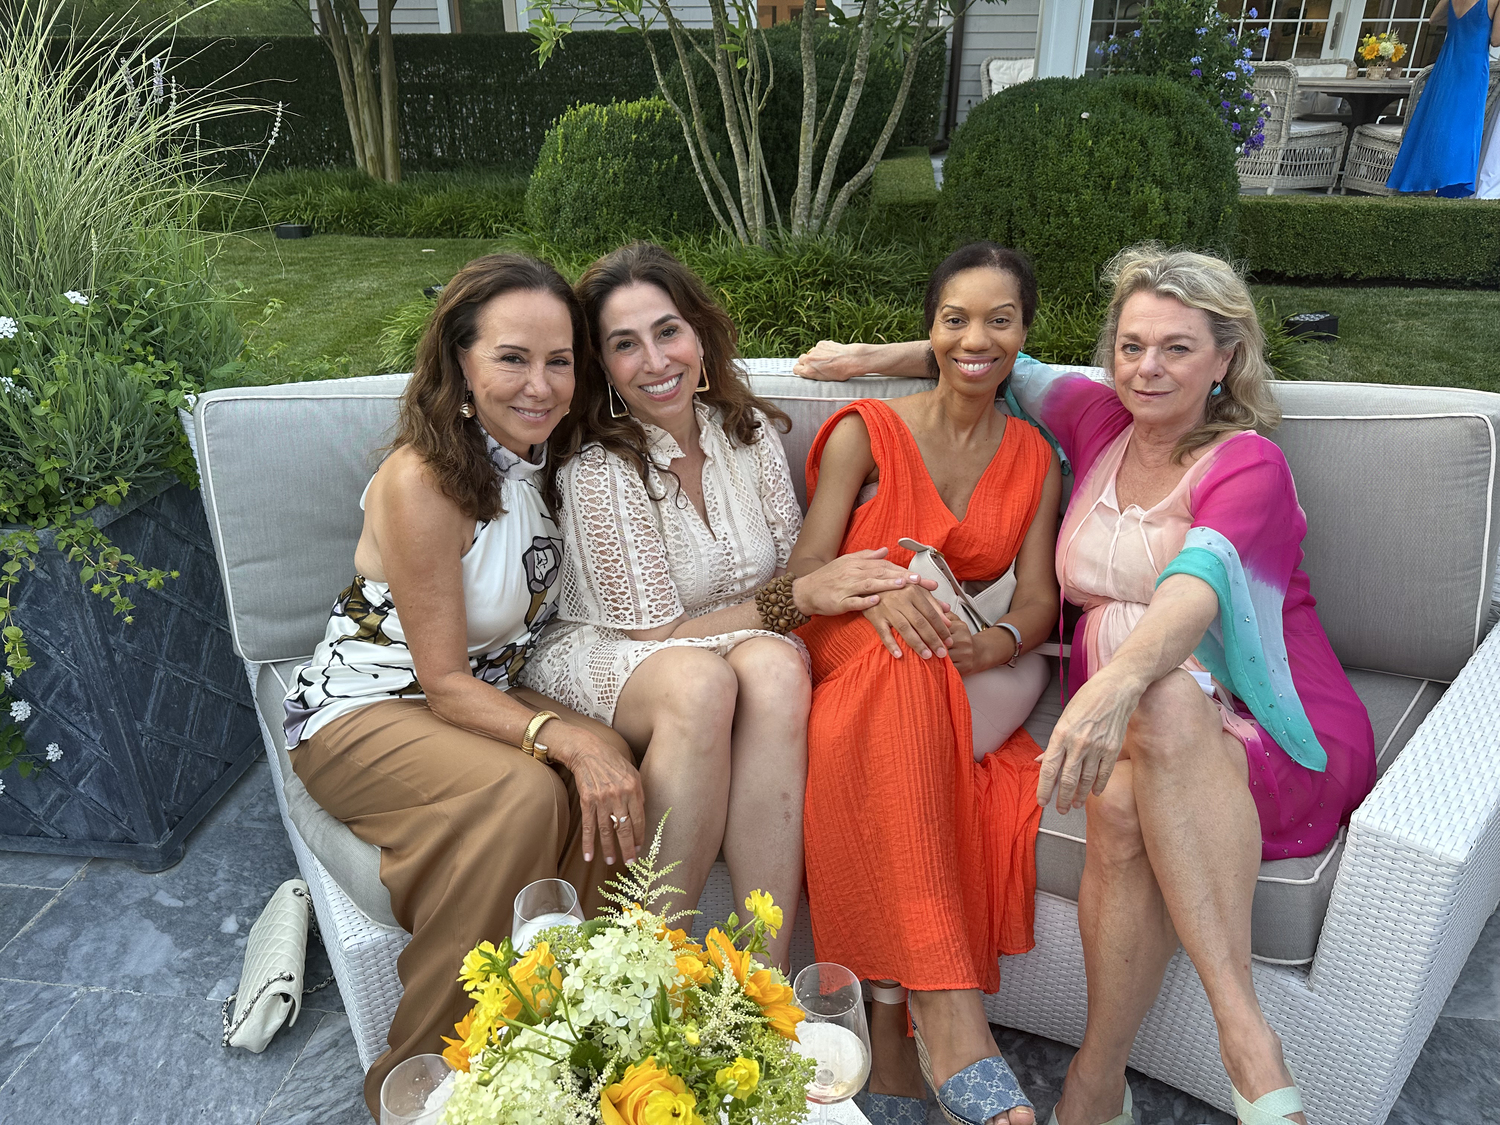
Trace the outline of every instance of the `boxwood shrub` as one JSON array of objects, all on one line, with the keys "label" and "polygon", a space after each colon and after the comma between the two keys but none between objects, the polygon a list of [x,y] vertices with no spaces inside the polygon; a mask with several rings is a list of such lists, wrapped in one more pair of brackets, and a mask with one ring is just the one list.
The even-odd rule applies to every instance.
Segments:
[{"label": "boxwood shrub", "polygon": [[1232,252],[1239,187],[1232,140],[1212,111],[1197,95],[1164,77],[1121,77],[1035,80],[1011,87],[977,106],[952,139],[938,205],[938,227],[948,245],[989,238],[1031,254],[1045,296],[1082,297],[1095,292],[1098,269],[1119,249],[1145,239],[1221,253]]},{"label": "boxwood shrub", "polygon": [[525,219],[534,232],[546,238],[583,245],[606,244],[625,238],[703,231],[712,224],[712,216],[685,145],[678,120],[664,99],[647,98],[631,102],[578,106],[563,113],[546,135],[525,195]]}]

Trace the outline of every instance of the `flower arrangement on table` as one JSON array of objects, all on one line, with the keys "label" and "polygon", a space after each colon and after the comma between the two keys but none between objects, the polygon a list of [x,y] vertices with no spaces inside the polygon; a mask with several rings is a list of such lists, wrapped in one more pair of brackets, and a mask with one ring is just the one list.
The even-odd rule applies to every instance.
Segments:
[{"label": "flower arrangement on table", "polygon": [[680,890],[663,884],[675,864],[656,871],[660,833],[648,854],[620,873],[603,892],[613,906],[601,917],[578,927],[561,926],[542,931],[529,951],[519,955],[508,938],[496,946],[484,941],[465,957],[460,978],[475,1006],[457,1026],[444,1056],[459,1073],[441,1119],[444,1125],[713,1125],[787,1125],[807,1119],[806,1089],[814,1064],[796,1051],[797,1025],[804,1017],[783,974],[753,960],[782,926],[783,912],[760,890],[746,899],[747,918],[743,925],[734,913],[700,945],[670,926],[691,911],[660,916],[651,905]]},{"label": "flower arrangement on table", "polygon": [[1359,59],[1374,65],[1393,65],[1398,63],[1405,57],[1407,50],[1406,45],[1400,41],[1398,34],[1394,30],[1375,34],[1368,34],[1361,39],[1357,54]]}]

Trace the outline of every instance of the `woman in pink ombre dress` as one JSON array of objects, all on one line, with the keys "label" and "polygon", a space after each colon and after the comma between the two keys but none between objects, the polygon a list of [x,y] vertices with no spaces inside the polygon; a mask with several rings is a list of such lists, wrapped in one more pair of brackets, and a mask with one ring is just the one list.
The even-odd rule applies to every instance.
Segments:
[{"label": "woman in pink ombre dress", "polygon": [[[1058,1125],[1131,1125],[1131,1100],[1124,1074],[1130,1049],[1179,943],[1192,959],[1210,1000],[1239,1118],[1246,1125],[1305,1124],[1300,1097],[1258,1003],[1250,970],[1250,911],[1260,860],[1315,854],[1326,847],[1376,781],[1370,720],[1325,638],[1301,563],[1306,520],[1281,449],[1255,431],[1278,423],[1255,305],[1242,280],[1219,259],[1147,245],[1123,252],[1107,272],[1115,288],[1099,350],[1113,387],[1018,356],[1006,399],[1055,438],[1077,481],[1060,534],[1055,561],[1064,595],[1086,610],[1072,638],[1068,701],[1043,757],[1038,801],[1087,810],[1087,847],[1078,918],[1088,977],[1088,1023],[1052,1121]],[[799,373],[814,377],[920,373],[916,345],[849,346],[826,344],[799,360]]]}]

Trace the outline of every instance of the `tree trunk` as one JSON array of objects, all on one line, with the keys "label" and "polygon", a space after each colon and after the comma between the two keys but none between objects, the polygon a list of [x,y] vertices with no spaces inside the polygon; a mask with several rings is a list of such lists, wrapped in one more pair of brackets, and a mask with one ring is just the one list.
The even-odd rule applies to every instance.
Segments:
[{"label": "tree trunk", "polygon": [[712,63],[725,113],[725,130],[735,162],[740,196],[740,210],[749,229],[749,239],[758,244],[764,242],[766,234],[763,221],[756,221],[763,213],[759,198],[761,190],[758,173],[752,166],[747,141],[749,131],[740,111],[741,93],[736,89],[737,80],[730,54],[724,49],[728,41],[728,19],[724,0],[709,0],[712,19]]},{"label": "tree trunk", "polygon": [[800,133],[797,182],[791,207],[793,236],[806,232],[811,213],[813,167],[817,135],[817,87],[815,46],[816,6],[808,3],[802,10],[799,40],[803,87],[802,117]]},{"label": "tree trunk", "polygon": [[862,93],[868,69],[869,57],[873,41],[877,11],[880,0],[865,0],[860,25],[860,35],[853,73],[838,122],[826,152],[809,226],[809,233],[816,233],[823,228],[828,198],[835,180],[838,161]]},{"label": "tree trunk", "polygon": [[381,119],[383,127],[383,140],[385,175],[386,182],[399,183],[401,178],[399,146],[399,113],[397,101],[397,76],[391,20],[395,0],[378,0],[378,34],[380,42],[380,67]]},{"label": "tree trunk", "polygon": [[344,32],[341,16],[335,13],[331,0],[317,0],[320,36],[333,57],[338,75],[353,151],[358,169],[369,174],[373,174],[367,163],[361,130],[347,37]]}]

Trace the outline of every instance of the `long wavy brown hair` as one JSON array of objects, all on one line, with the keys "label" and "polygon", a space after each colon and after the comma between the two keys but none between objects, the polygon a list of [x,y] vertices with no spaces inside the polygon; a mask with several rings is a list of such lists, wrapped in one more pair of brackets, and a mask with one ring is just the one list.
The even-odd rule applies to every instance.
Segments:
[{"label": "long wavy brown hair", "polygon": [[[763,437],[757,410],[787,433],[791,421],[783,411],[753,394],[736,364],[738,332],[731,319],[709,294],[700,278],[665,249],[649,242],[637,242],[620,248],[591,264],[576,286],[592,342],[601,339],[600,318],[603,305],[615,291],[633,284],[650,284],[665,292],[703,346],[703,370],[707,376],[708,390],[695,393],[698,400],[720,411],[724,430],[733,444],[752,445]],[[608,377],[599,348],[591,346],[589,364],[579,366],[572,411],[551,437],[554,467],[587,445],[596,443],[634,466],[649,486],[646,432],[634,416],[611,417]]]},{"label": "long wavy brown hair", "polygon": [[519,254],[493,254],[472,260],[444,288],[417,350],[415,370],[402,397],[397,432],[390,449],[409,446],[423,457],[441,491],[456,503],[465,514],[477,520],[491,520],[503,513],[500,480],[486,450],[485,434],[477,417],[465,418],[459,411],[469,395],[458,356],[475,343],[481,311],[490,301],[511,292],[543,292],[553,295],[567,307],[573,327],[574,370],[579,373],[588,367],[588,328],[580,303],[565,278],[548,263]]}]

